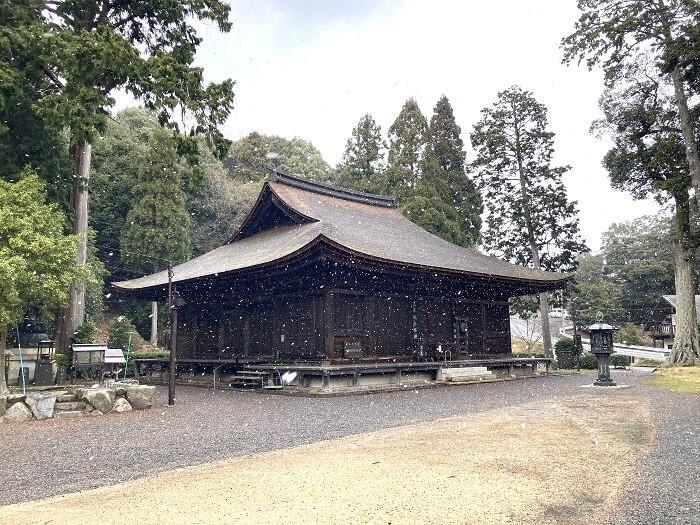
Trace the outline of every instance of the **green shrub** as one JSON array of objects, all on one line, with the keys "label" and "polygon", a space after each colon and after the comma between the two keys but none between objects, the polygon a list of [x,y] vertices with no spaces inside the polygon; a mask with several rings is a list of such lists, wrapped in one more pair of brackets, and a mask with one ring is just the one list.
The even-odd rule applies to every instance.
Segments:
[{"label": "green shrub", "polygon": [[88,320],[82,324],[74,334],[74,342],[78,344],[86,344],[95,343],[96,336],[97,330],[95,324],[91,321]]},{"label": "green shrub", "polygon": [[588,352],[584,352],[578,359],[578,367],[582,369],[597,369],[597,358],[592,353]]},{"label": "green shrub", "polygon": [[613,338],[615,343],[631,345],[643,346],[645,342],[645,336],[643,330],[635,324],[628,323],[614,333]]},{"label": "green shrub", "polygon": [[147,359],[160,359],[169,357],[169,351],[165,350],[160,350],[158,351],[140,352],[132,354],[130,358]]},{"label": "green shrub", "polygon": [[532,352],[528,353],[520,353],[514,354],[514,357],[521,358],[545,358],[545,354],[541,352]]},{"label": "green shrub", "polygon": [[573,339],[567,338],[562,338],[557,341],[554,347],[556,352],[570,352],[575,353],[576,349]]},{"label": "green shrub", "polygon": [[69,365],[70,363],[70,357],[68,354],[64,353],[56,353],[55,356],[55,360],[58,367],[64,367]]},{"label": "green shrub", "polygon": [[127,318],[120,316],[111,323],[108,332],[108,339],[107,343],[110,348],[120,348],[126,352],[129,348],[130,336],[133,345],[133,335],[137,332],[134,326]]},{"label": "green shrub", "polygon": [[623,367],[630,366],[631,362],[631,358],[629,356],[613,353],[610,358],[610,365],[617,367]]}]

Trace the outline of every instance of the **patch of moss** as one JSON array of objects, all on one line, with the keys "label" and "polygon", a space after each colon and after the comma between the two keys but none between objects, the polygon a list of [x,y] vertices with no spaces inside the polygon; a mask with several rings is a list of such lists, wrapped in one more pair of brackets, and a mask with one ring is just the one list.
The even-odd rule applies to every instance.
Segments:
[{"label": "patch of moss", "polygon": [[660,368],[656,373],[656,377],[647,383],[654,386],[677,392],[694,393],[700,393],[700,366],[694,366],[692,367],[676,367]]}]

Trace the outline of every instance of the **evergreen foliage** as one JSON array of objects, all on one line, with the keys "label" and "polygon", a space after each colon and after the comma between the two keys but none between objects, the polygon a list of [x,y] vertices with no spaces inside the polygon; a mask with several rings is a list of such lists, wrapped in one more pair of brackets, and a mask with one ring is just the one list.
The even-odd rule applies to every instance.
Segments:
[{"label": "evergreen foliage", "polygon": [[464,239],[460,244],[468,246],[475,245],[479,241],[483,206],[480,194],[473,181],[466,172],[464,143],[461,137],[461,128],[457,125],[452,107],[447,97],[443,95],[438,101],[430,121],[428,146],[423,164],[425,183],[433,187],[440,200],[455,212],[459,229]]},{"label": "evergreen foliage", "polygon": [[124,316],[120,316],[111,323],[108,330],[108,339],[107,343],[109,347],[122,349],[126,353],[129,349],[129,343],[130,341],[133,348],[133,335],[137,332],[131,321]]},{"label": "evergreen foliage", "polygon": [[588,250],[580,235],[578,213],[575,201],[569,201],[561,177],[570,170],[570,166],[552,166],[554,132],[547,131],[547,111],[544,105],[536,101],[532,93],[514,86],[498,94],[495,104],[482,110],[482,119],[475,125],[471,138],[477,154],[474,163],[475,177],[487,210],[486,229],[483,234],[483,245],[487,251],[515,263],[551,271],[573,271],[576,266],[576,255]]},{"label": "evergreen foliage", "polygon": [[202,173],[202,180],[198,185],[187,190],[187,209],[191,218],[190,235],[193,255],[200,255],[224,244],[239,227],[254,203],[262,186],[260,181],[243,182],[231,176],[220,160],[213,155],[207,148],[202,148],[199,163]]},{"label": "evergreen foliage", "polygon": [[421,165],[428,141],[428,123],[414,98],[409,98],[404,104],[399,114],[388,130],[389,145],[388,158],[388,165],[386,173],[387,189],[390,193],[397,196],[401,202],[406,200],[416,189],[421,178]]},{"label": "evergreen foliage", "polygon": [[133,107],[122,110],[108,123],[105,133],[95,140],[93,147],[93,168],[91,176],[90,224],[96,233],[95,243],[98,255],[113,273],[120,274],[120,269],[123,265],[118,250],[127,215],[135,198],[135,189],[137,185],[139,171],[145,162],[152,136],[159,128],[156,116],[147,110]]},{"label": "evergreen foliage", "polygon": [[364,114],[352,131],[351,137],[347,141],[341,162],[337,169],[337,176],[336,183],[343,187],[373,193],[383,193],[386,183],[384,179],[386,145],[381,134],[381,129],[370,114]]},{"label": "evergreen foliage", "polygon": [[135,272],[147,273],[163,270],[167,265],[167,261],[178,263],[184,261],[190,254],[189,226],[190,222],[186,207],[185,196],[181,186],[181,180],[176,151],[169,134],[162,130],[153,134],[144,163],[139,173],[138,181],[134,189],[135,199],[126,219],[126,226],[121,235],[120,247],[122,260]]},{"label": "evergreen foliage", "polygon": [[[660,244],[659,248],[669,248],[674,262],[676,294],[678,298],[677,334],[671,359],[676,362],[700,360],[700,334],[697,327],[694,296],[696,288],[694,272],[695,253],[700,243],[695,202],[691,198],[692,179],[682,129],[682,124],[672,82],[666,78],[654,78],[655,66],[639,55],[635,61],[629,60],[617,73],[617,84],[608,88],[599,102],[605,117],[593,126],[607,133],[615,143],[605,157],[603,163],[609,173],[613,187],[627,191],[637,198],[653,197],[663,203],[670,201],[674,204],[673,220],[666,232],[667,241]],[[687,107],[693,118],[693,134],[698,135],[697,119],[700,114],[700,105],[694,104]]]},{"label": "evergreen foliage", "polygon": [[261,182],[269,175],[269,169],[278,169],[292,174],[319,181],[328,181],[332,176],[332,170],[316,147],[310,142],[297,137],[291,139],[270,135],[265,135],[257,132],[253,132],[232,144],[225,162],[226,167],[234,178],[241,182]]}]

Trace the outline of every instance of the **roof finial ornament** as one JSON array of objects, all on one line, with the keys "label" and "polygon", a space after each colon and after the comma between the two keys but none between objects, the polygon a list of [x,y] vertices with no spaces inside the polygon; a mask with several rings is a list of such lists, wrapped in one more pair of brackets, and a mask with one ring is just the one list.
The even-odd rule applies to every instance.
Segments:
[{"label": "roof finial ornament", "polygon": [[604,318],[602,311],[599,310],[596,315],[596,319],[597,323],[602,323],[603,321],[603,316]]}]

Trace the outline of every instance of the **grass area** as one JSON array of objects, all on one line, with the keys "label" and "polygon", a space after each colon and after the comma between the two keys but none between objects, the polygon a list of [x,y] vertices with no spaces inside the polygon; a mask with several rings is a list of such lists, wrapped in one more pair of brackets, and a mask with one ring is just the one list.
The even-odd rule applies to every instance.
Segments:
[{"label": "grass area", "polygon": [[511,340],[512,350],[513,354],[524,354],[543,353],[544,351],[542,342],[536,342],[528,341],[522,338],[518,337],[512,337]]},{"label": "grass area", "polygon": [[657,372],[657,377],[648,383],[648,384],[676,392],[695,393],[700,393],[700,366],[692,367],[678,367],[660,368]]}]

